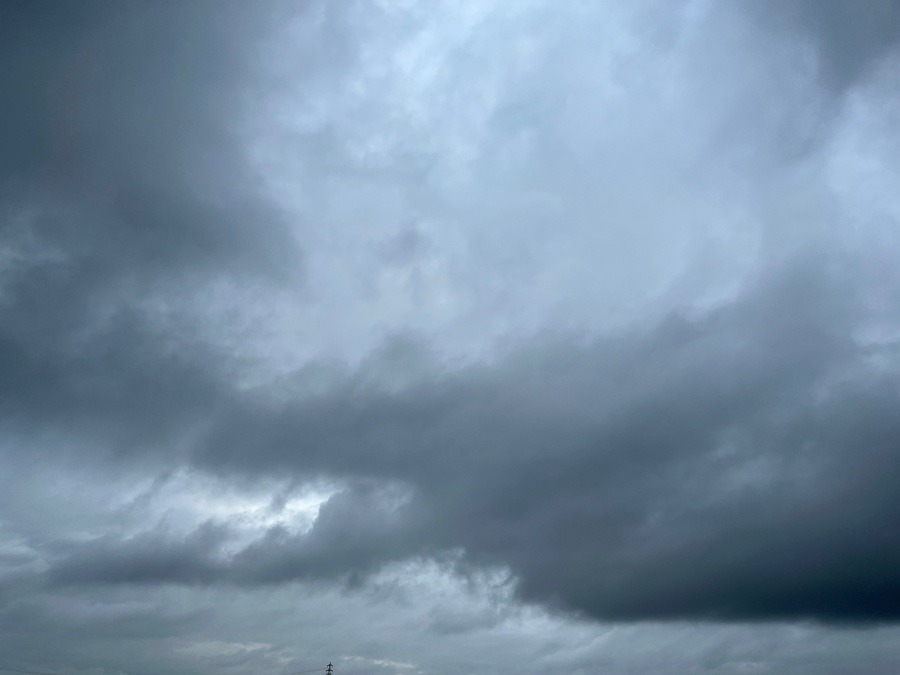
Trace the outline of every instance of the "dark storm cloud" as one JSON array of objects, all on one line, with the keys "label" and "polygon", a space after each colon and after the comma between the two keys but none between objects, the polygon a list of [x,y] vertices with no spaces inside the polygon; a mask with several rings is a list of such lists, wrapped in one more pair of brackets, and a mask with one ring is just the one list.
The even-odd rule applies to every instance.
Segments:
[{"label": "dark storm cloud", "polygon": [[[177,641],[180,630],[211,640],[198,646],[243,664],[251,622],[238,606],[234,644],[204,626],[236,593],[286,615],[303,612],[265,589],[373,589],[384,571],[434,563],[433,579],[510,574],[518,601],[561,610],[563,632],[606,620],[896,622],[900,617],[900,436],[893,239],[870,223],[893,222],[891,198],[872,187],[877,209],[859,214],[836,186],[852,191],[883,168],[863,144],[895,130],[861,88],[857,108],[841,103],[897,46],[896,4],[802,3],[741,7],[668,4],[665,12],[510,7],[482,25],[480,5],[315,4],[290,7],[241,3],[9,3],[0,12],[0,130],[0,487],[0,647],[36,664],[43,657],[34,635],[67,635],[53,663],[90,662],[90,638]],[[425,621],[443,640],[504,621],[508,608],[471,619],[452,591]],[[277,82],[258,82],[258,48],[282,17],[303,16],[282,38]],[[234,334],[224,338],[204,318],[211,284],[238,297]],[[269,114],[274,129],[254,156],[240,130],[248,109]],[[820,106],[820,83],[796,39],[813,44],[830,91]],[[241,102],[270,86],[289,90],[284,98],[246,109]],[[189,607],[202,595],[211,614],[168,612],[169,598]],[[406,636],[403,621],[386,616],[381,632]],[[748,26],[745,14],[761,12],[772,32]],[[244,347],[264,365],[239,372]],[[279,668],[287,662],[274,647],[264,657]],[[130,670],[126,656],[107,656],[117,669]],[[264,185],[255,171],[284,172]],[[110,616],[92,615],[95,599]]]},{"label": "dark storm cloud", "polygon": [[[467,563],[505,565],[519,578],[522,597],[605,619],[712,618],[742,619],[809,618],[844,621],[896,619],[900,610],[900,545],[896,527],[900,506],[893,489],[900,466],[896,451],[900,429],[892,412],[900,402],[891,375],[869,372],[851,334],[860,317],[856,290],[820,263],[808,263],[775,275],[752,294],[699,320],[673,315],[652,329],[582,348],[564,344],[527,351],[494,368],[477,368],[393,394],[348,383],[328,397],[275,409],[244,407],[221,420],[197,462],[213,472],[321,474],[400,482],[411,490],[406,501],[361,485],[331,497],[309,534],[292,535],[278,527],[222,565],[208,563],[209,549],[197,538],[154,545],[155,555],[112,556],[107,542],[88,543],[77,557],[59,560],[58,579],[75,581],[87,570],[93,582],[215,580],[251,584],[363,574],[392,559],[464,549]],[[137,542],[120,544],[130,552]]]},{"label": "dark storm cloud", "polygon": [[293,581],[297,579],[346,579],[357,582],[363,574],[375,571],[383,564],[418,552],[419,542],[410,538],[407,531],[413,515],[392,505],[391,500],[401,498],[403,492],[395,487],[380,486],[368,481],[358,481],[355,485],[334,495],[322,506],[314,527],[308,534],[298,535],[281,526],[269,528],[264,537],[233,554],[223,550],[236,534],[226,525],[208,522],[186,534],[178,534],[163,526],[126,538],[106,537],[79,544],[59,545],[54,554],[59,562],[51,569],[50,578],[54,584],[148,584],[163,583],[202,584],[225,582],[252,586]]},{"label": "dark storm cloud", "polygon": [[95,425],[129,429],[133,438],[149,438],[155,429],[176,428],[192,405],[206,406],[215,395],[217,375],[211,361],[190,347],[189,328],[183,330],[178,356],[140,305],[141,298],[160,286],[188,300],[204,280],[226,276],[284,277],[298,262],[278,212],[260,200],[236,137],[245,78],[253,69],[252,41],[271,19],[270,6],[245,7],[235,3],[192,4],[10,2],[0,8],[0,85],[6,93],[0,117],[0,247],[13,251],[13,263],[4,272],[0,310],[0,411],[5,422],[37,427],[51,420],[82,432]]},{"label": "dark storm cloud", "polygon": [[225,540],[227,532],[209,522],[182,539],[174,541],[161,532],[150,532],[131,537],[126,542],[108,539],[93,542],[89,550],[83,553],[79,551],[69,557],[64,567],[54,573],[57,580],[64,583],[80,582],[133,583],[150,584],[164,582],[195,583],[214,580],[217,566],[214,558],[210,557]]},{"label": "dark storm cloud", "polygon": [[810,41],[817,51],[823,75],[828,84],[838,90],[845,89],[867,74],[874,62],[900,48],[900,4],[894,0],[873,0],[861,3],[844,0],[795,0],[791,2],[750,3],[748,10],[759,14],[780,27],[794,31],[802,38]]}]

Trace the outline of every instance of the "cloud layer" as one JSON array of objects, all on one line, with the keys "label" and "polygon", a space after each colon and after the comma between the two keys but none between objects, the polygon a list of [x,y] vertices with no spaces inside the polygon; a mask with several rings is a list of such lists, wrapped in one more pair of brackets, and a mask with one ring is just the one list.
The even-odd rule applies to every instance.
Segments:
[{"label": "cloud layer", "polygon": [[[682,670],[815,672],[831,667],[889,673],[900,606],[898,367],[898,235],[900,18],[895,4],[808,3],[771,4],[641,3],[630,5],[344,3],[57,6],[9,2],[0,12],[0,81],[12,95],[0,114],[0,619],[10,668],[176,673],[252,667],[285,672],[332,660],[345,672],[528,672],[549,668],[653,672],[675,641]],[[310,622],[320,612],[348,625],[329,636]],[[386,618],[370,640],[361,638],[376,614]],[[163,652],[162,666],[150,665],[147,650]]]}]

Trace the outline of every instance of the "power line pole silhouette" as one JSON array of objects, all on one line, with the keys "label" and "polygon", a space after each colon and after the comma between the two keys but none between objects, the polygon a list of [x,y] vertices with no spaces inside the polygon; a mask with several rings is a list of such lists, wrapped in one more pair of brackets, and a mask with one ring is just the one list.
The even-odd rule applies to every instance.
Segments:
[{"label": "power line pole silhouette", "polygon": [[329,662],[326,669],[326,675],[333,675],[333,666],[331,662]]}]

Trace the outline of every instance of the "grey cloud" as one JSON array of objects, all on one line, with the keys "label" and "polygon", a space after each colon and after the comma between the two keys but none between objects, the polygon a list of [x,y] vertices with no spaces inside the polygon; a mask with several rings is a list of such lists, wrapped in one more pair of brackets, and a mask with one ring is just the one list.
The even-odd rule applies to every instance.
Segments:
[{"label": "grey cloud", "polygon": [[[370,485],[340,493],[327,502],[309,534],[296,536],[277,528],[233,558],[225,569],[204,561],[205,547],[183,561],[178,544],[162,557],[172,565],[161,577],[176,582],[197,563],[206,571],[190,573],[199,580],[265,584],[295,579],[366,574],[392,559],[465,550],[467,564],[507,565],[519,580],[522,597],[603,619],[713,618],[746,619],[894,620],[900,610],[900,580],[892,571],[900,554],[893,531],[900,503],[892,497],[899,429],[890,413],[898,403],[891,376],[869,372],[851,334],[858,320],[858,299],[815,262],[767,279],[756,293],[698,320],[674,315],[648,331],[581,348],[563,344],[526,352],[490,368],[479,367],[391,394],[343,385],[333,395],[277,409],[233,410],[215,428],[197,465],[213,472],[355,476],[364,481],[401,481],[412,487],[411,502],[386,510],[389,499]],[[101,548],[88,566],[100,581],[153,581],[140,555],[126,576]]]},{"label": "grey cloud", "polygon": [[405,552],[416,552],[415,542],[404,541],[404,535],[414,517],[400,506],[405,494],[395,487],[364,484],[337,493],[323,504],[314,525],[307,535],[293,536],[281,529],[270,530],[264,539],[245,548],[233,559],[233,569],[238,579],[254,584],[283,582],[298,578],[332,578],[351,574],[350,581],[358,581],[359,576],[377,569],[386,562],[404,557]]},{"label": "grey cloud", "polygon": [[208,522],[184,538],[174,538],[163,531],[155,531],[132,536],[126,541],[116,541],[108,537],[93,541],[89,546],[79,547],[67,556],[65,564],[53,570],[51,576],[57,583],[140,583],[149,584],[163,582],[196,583],[208,582],[215,577],[218,566],[214,556],[227,537],[226,529]]},{"label": "grey cloud", "polygon": [[112,438],[154,436],[153,428],[176,430],[195,403],[205,407],[222,386],[221,367],[191,348],[193,325],[175,329],[179,352],[176,356],[141,301],[159,290],[189,301],[211,279],[249,274],[270,279],[293,275],[300,260],[279,211],[260,199],[235,126],[247,77],[252,71],[252,41],[276,13],[271,5],[250,12],[236,3],[161,6],[133,3],[4,3],[1,82],[9,94],[0,116],[0,190],[0,248],[10,252],[12,262],[2,275],[0,311],[0,406],[7,422],[26,427],[53,421],[72,430],[110,426]]},{"label": "grey cloud", "polygon": [[874,62],[896,50],[900,44],[900,7],[895,0],[877,0],[864,5],[846,0],[796,0],[792,2],[771,2],[749,7],[751,12],[758,12],[781,28],[786,27],[812,43],[817,51],[825,80],[839,91],[846,89],[868,74]]},{"label": "grey cloud", "polygon": [[312,530],[297,535],[281,524],[268,528],[260,539],[235,550],[237,535],[227,524],[206,522],[188,533],[180,533],[162,523],[149,531],[126,537],[103,536],[83,543],[54,543],[49,552],[52,560],[48,578],[54,585],[183,584],[208,584],[221,582],[239,585],[279,584],[296,580],[332,580],[340,578],[355,584],[387,563],[418,552],[418,542],[409,536],[408,530],[414,518],[402,506],[408,499],[408,492],[398,487],[362,481],[333,495],[322,505]]},{"label": "grey cloud", "polygon": [[[890,154],[866,156],[867,147],[896,139],[889,78],[869,79],[897,47],[895,5],[826,3],[703,7],[703,3],[563,8],[347,3],[9,4],[0,8],[0,87],[16,93],[0,111],[0,651],[26,669],[58,670],[76,662],[128,673],[306,669],[312,651],[346,655],[340,666],[388,670],[408,661],[424,672],[659,672],[671,640],[704,646],[673,658],[680,670],[827,672],[826,651],[843,670],[888,671],[900,609],[900,565],[896,283]],[[806,59],[803,40],[815,46],[827,92]]]}]

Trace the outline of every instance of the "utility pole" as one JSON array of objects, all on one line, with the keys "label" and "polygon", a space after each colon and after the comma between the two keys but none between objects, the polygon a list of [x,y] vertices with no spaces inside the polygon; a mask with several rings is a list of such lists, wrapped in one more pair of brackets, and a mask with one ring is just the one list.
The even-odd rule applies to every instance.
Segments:
[{"label": "utility pole", "polygon": [[331,662],[329,662],[326,669],[326,675],[333,675],[333,666]]}]

